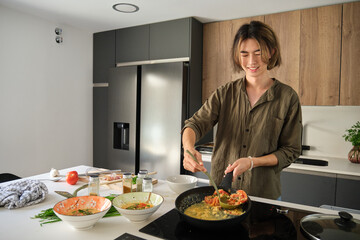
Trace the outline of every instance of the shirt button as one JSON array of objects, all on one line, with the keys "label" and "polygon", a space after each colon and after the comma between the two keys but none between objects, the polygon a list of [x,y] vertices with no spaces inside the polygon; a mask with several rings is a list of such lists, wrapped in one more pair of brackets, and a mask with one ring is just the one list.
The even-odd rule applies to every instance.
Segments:
[{"label": "shirt button", "polygon": [[243,145],[243,148],[246,148],[246,145]]}]

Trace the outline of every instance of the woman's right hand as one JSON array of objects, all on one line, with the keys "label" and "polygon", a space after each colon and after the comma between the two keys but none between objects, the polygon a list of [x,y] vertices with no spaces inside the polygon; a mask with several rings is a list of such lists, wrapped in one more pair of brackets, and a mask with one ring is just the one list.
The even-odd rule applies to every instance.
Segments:
[{"label": "woman's right hand", "polygon": [[[194,149],[196,148],[184,148],[184,154],[183,165],[186,170],[193,172],[198,172],[200,171],[205,172],[207,171],[203,164],[202,157],[202,156],[199,152]],[[191,156],[186,152],[187,150],[193,154],[197,160],[198,160],[199,164],[195,162]]]}]

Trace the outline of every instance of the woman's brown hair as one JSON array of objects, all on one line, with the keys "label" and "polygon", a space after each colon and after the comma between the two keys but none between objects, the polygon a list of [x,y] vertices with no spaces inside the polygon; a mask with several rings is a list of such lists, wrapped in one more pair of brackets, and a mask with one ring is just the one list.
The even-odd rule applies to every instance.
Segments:
[{"label": "woman's brown hair", "polygon": [[259,21],[252,21],[248,24],[245,24],[241,26],[236,34],[233,42],[232,51],[233,61],[235,68],[243,70],[241,66],[240,59],[240,46],[243,41],[250,38],[255,39],[259,44],[261,52],[261,57],[263,62],[267,64],[267,69],[269,70],[277,66],[280,66],[281,62],[280,48],[278,40],[276,35],[272,28],[264,23]]}]

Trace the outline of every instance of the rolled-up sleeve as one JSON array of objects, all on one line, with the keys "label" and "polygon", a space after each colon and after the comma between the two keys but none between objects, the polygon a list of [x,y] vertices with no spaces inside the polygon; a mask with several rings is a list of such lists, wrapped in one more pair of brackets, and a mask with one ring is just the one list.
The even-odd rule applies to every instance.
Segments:
[{"label": "rolled-up sleeve", "polygon": [[206,101],[202,106],[191,118],[187,119],[181,133],[183,132],[185,128],[189,128],[193,129],[196,135],[196,141],[202,138],[207,132],[211,130],[218,120],[221,103],[221,88],[215,91]]}]

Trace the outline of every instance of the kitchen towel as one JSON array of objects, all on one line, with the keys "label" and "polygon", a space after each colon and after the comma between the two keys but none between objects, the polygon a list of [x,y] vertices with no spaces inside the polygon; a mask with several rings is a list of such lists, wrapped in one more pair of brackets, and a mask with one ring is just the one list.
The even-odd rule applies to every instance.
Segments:
[{"label": "kitchen towel", "polygon": [[21,180],[9,184],[4,186],[0,186],[0,207],[5,207],[9,209],[19,208],[36,204],[44,200],[48,192],[48,190],[45,184],[37,180]]}]

